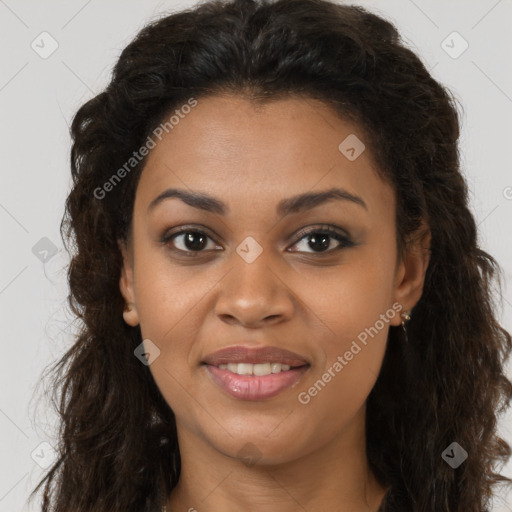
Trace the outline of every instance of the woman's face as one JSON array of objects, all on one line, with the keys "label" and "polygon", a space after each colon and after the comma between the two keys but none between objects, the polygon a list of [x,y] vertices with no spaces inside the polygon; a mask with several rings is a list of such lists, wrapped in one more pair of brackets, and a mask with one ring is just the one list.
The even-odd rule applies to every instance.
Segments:
[{"label": "woman's face", "polygon": [[[399,309],[410,310],[420,297],[426,261],[418,256],[397,262],[395,223],[395,200],[392,188],[378,177],[370,151],[358,126],[342,120],[331,109],[318,101],[298,98],[279,100],[259,108],[239,96],[203,98],[167,132],[150,152],[136,192],[131,240],[126,249],[121,289],[126,301],[134,304],[124,318],[131,326],[140,323],[145,349],[157,357],[149,364],[153,377],[176,416],[179,440],[192,439],[205,450],[214,450],[232,457],[252,457],[270,465],[290,461],[342,440],[347,431],[362,431],[365,401],[380,373],[389,327],[401,323]],[[214,352],[236,347],[233,351],[215,359]],[[253,353],[253,348],[274,347],[269,352]],[[172,188],[181,191],[183,199],[169,192]],[[291,359],[281,351],[293,352]],[[324,233],[327,226],[334,234]]]}]

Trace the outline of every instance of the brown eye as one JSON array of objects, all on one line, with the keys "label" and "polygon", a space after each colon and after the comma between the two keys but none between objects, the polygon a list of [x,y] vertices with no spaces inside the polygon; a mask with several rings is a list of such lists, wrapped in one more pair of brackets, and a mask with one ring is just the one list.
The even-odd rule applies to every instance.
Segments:
[{"label": "brown eye", "polygon": [[[332,252],[347,247],[351,247],[355,245],[347,236],[328,226],[324,228],[317,228],[306,231],[302,231],[300,239],[295,243],[293,247],[300,247],[302,240],[307,240],[302,245],[303,249],[298,249],[297,252],[302,252],[323,253]],[[338,244],[333,247],[332,246],[333,239]],[[307,251],[308,247],[311,251]]]},{"label": "brown eye", "polygon": [[173,250],[186,253],[200,252],[204,252],[204,251],[218,248],[218,245],[214,242],[212,238],[202,231],[190,228],[182,228],[177,232],[166,235],[162,238],[162,242],[167,245],[171,245]]}]

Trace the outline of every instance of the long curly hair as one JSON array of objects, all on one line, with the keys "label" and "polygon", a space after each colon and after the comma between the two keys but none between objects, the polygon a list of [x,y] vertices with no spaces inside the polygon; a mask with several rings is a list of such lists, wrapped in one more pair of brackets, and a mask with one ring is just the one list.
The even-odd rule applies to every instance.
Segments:
[{"label": "long curly hair", "polygon": [[[390,327],[386,352],[379,378],[367,400],[367,456],[371,470],[390,490],[381,509],[390,512],[488,512],[496,485],[511,483],[498,472],[510,456],[510,446],[497,435],[497,421],[512,399],[512,384],[504,375],[504,365],[512,349],[512,338],[497,320],[501,281],[499,265],[478,244],[475,220],[469,208],[467,185],[460,170],[458,149],[459,121],[456,102],[448,90],[432,78],[416,54],[406,47],[393,24],[359,7],[336,4],[326,0],[216,0],[150,22],[121,53],[106,89],[80,107],[72,122],[71,170],[73,181],[60,231],[71,258],[68,274],[70,307],[82,325],[73,345],[52,368],[54,401],[60,421],[58,458],[32,493],[31,498],[44,485],[42,512],[108,512],[113,511],[156,512],[178,482],[181,466],[174,414],[157,387],[149,370],[133,354],[142,340],[140,328],[128,326],[123,320],[124,301],[119,288],[122,259],[117,240],[126,240],[131,222],[137,182],[146,159],[142,157],[103,199],[98,193],[167,115],[190,99],[232,92],[262,103],[293,95],[319,99],[363,128],[382,177],[393,186],[397,200],[396,225],[398,252],[403,255],[410,237],[425,219],[431,230],[431,254],[422,295],[407,326],[408,343],[404,343],[402,328]],[[466,450],[469,458],[454,470],[440,456],[454,440]]]}]

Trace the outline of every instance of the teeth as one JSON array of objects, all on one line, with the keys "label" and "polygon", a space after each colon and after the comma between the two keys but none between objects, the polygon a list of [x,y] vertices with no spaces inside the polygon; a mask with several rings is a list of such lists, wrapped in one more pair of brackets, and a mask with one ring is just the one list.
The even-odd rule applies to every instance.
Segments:
[{"label": "teeth", "polygon": [[283,366],[279,363],[271,363],[271,372],[274,373],[278,373],[281,371],[282,367]]},{"label": "teeth", "polygon": [[218,369],[226,370],[241,375],[247,375],[262,376],[279,373],[282,371],[286,371],[290,370],[290,365],[278,363],[260,363],[256,364],[246,363],[238,363],[220,364]]},{"label": "teeth", "polygon": [[252,364],[244,363],[238,363],[237,372],[235,372],[241,375],[251,375],[253,372],[253,366]]}]

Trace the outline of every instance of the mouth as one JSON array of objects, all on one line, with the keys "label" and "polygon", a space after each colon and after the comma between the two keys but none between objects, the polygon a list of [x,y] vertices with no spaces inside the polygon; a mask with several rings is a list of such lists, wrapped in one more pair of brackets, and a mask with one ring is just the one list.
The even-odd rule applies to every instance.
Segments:
[{"label": "mouth", "polygon": [[215,366],[203,363],[214,384],[230,396],[242,400],[264,400],[278,395],[288,389],[292,389],[296,386],[311,366],[307,364],[294,366],[278,363],[260,363],[254,364],[242,362],[236,363],[222,364]]},{"label": "mouth", "polygon": [[243,400],[250,400],[254,401],[268,399],[296,386],[311,365],[305,358],[295,353],[275,347],[250,348],[241,346],[225,348],[206,357],[202,363],[213,382],[223,391],[232,397]]}]

